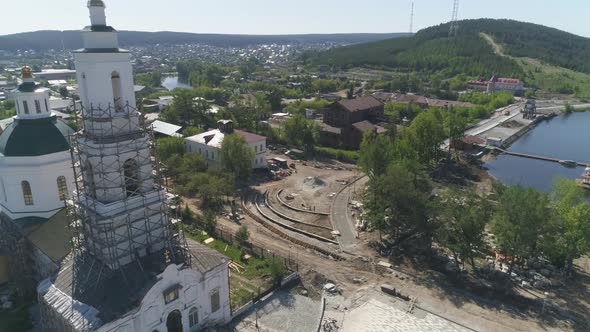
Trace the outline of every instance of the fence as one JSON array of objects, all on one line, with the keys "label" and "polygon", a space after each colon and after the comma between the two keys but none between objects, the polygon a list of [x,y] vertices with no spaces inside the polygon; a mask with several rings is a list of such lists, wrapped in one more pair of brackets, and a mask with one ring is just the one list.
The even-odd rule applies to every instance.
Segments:
[{"label": "fence", "polygon": [[237,240],[234,232],[223,227],[218,225],[215,229],[214,236],[225,241],[226,242],[245,251],[254,256],[262,259],[268,257],[279,258],[283,260],[283,264],[291,271],[299,271],[299,262],[292,257],[279,254],[263,247],[250,242],[246,243],[241,243]]}]

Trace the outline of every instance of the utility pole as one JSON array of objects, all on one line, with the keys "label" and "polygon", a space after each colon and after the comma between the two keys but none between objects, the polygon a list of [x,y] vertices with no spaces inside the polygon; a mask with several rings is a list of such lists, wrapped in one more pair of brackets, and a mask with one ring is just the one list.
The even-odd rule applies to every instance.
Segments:
[{"label": "utility pole", "polygon": [[413,29],[414,13],[414,1],[412,1],[411,6],[410,20],[410,24],[409,31],[411,35],[413,33]]},{"label": "utility pole", "polygon": [[459,28],[458,17],[459,4],[459,0],[454,0],[453,5],[452,18],[451,20],[449,33],[449,37],[455,37],[457,34]]}]

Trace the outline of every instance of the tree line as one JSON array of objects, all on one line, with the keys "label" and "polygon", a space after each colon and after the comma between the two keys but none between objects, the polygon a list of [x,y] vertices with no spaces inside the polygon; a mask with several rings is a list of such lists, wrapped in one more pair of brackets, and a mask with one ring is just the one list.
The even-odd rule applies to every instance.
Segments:
[{"label": "tree line", "polygon": [[[392,135],[366,134],[361,146],[359,164],[369,178],[368,187],[364,197],[365,217],[370,227],[384,235],[382,244],[389,248],[420,244],[429,248],[435,241],[450,251],[458,263],[476,266],[475,259],[495,250],[510,259],[510,271],[515,264],[523,264],[528,260],[543,257],[570,273],[573,269],[573,260],[590,253],[590,206],[585,200],[585,191],[571,180],[557,180],[552,194],[545,194],[532,189],[496,185],[497,202],[493,202],[472,189],[452,188],[439,193],[433,192],[433,184],[427,172],[437,166],[444,156],[440,148],[444,136],[453,135],[451,126],[437,126],[440,121],[436,112],[428,111],[418,115],[410,127]],[[485,235],[486,227],[490,227],[495,237],[494,243],[486,242]]]}]

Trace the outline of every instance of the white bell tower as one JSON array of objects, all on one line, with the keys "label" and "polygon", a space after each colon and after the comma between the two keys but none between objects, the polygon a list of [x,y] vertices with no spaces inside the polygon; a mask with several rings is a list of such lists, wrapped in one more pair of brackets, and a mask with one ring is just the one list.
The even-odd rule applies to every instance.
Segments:
[{"label": "white bell tower", "polygon": [[166,193],[157,179],[151,152],[152,143],[147,131],[143,128],[140,114],[136,108],[130,52],[119,48],[116,30],[106,25],[105,6],[102,0],[89,0],[88,5],[92,25],[83,29],[84,48],[74,52],[76,70],[82,106],[83,130],[76,135],[72,141],[77,183],[77,209],[81,219],[80,230],[86,251],[112,269],[116,269],[146,256],[159,252],[170,245],[169,224],[165,203]]}]

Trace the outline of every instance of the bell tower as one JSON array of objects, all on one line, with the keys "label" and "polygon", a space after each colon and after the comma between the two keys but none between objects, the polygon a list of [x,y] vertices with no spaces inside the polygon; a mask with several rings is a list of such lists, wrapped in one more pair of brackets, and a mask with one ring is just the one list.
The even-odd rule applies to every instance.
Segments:
[{"label": "bell tower", "polygon": [[102,0],[89,0],[88,4],[91,25],[83,29],[83,48],[74,52],[82,109],[83,129],[72,139],[72,150],[77,188],[76,211],[80,218],[79,229],[80,245],[84,251],[114,270],[145,257],[171,248],[171,239],[166,204],[166,191],[161,187],[152,151],[153,143],[136,108],[130,52],[119,48],[116,30],[106,25],[105,6]]}]

